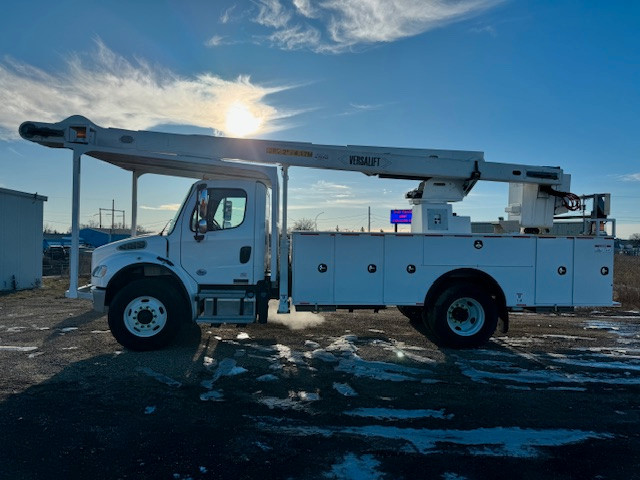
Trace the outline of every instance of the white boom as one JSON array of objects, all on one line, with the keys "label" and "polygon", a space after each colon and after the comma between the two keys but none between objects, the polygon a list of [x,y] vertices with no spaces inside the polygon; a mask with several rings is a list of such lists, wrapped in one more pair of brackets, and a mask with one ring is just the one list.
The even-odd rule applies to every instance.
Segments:
[{"label": "white boom", "polygon": [[386,178],[423,180],[434,178],[466,181],[466,193],[478,179],[490,181],[544,185],[562,185],[564,172],[558,167],[546,167],[503,163],[485,162],[483,152],[450,150],[397,148],[390,147],[318,145],[302,142],[244,139],[195,135],[185,135],[99,127],[83,116],[72,116],[58,123],[26,122],[20,126],[20,135],[25,139],[51,147],[77,149],[82,148],[84,154],[119,165],[129,170],[149,170],[158,171],[163,165],[150,165],[145,159],[152,157],[171,158],[177,163],[190,164],[184,157],[203,160],[235,160],[285,166],[298,166],[336,170],[354,171]]}]

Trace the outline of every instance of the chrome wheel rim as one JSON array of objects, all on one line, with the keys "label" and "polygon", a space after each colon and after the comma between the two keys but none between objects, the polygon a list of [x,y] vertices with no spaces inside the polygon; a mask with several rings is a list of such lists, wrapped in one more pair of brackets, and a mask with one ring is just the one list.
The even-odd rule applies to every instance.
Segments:
[{"label": "chrome wheel rim", "polygon": [[477,334],[482,328],[485,322],[485,315],[483,307],[478,301],[473,298],[467,297],[457,299],[451,303],[447,311],[447,322],[449,327],[456,335],[463,336],[471,336]]},{"label": "chrome wheel rim", "polygon": [[159,333],[165,327],[167,320],[167,312],[166,308],[162,302],[155,298],[150,296],[141,296],[132,300],[125,308],[123,318],[125,326],[130,333],[138,337],[150,337]]}]

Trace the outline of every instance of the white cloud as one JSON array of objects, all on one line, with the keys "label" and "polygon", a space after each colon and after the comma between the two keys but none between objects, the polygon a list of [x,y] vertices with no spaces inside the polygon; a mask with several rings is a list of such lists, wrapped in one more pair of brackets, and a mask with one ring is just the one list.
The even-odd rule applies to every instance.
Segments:
[{"label": "white cloud", "polygon": [[231,15],[236,6],[237,5],[233,5],[225,10],[221,16],[219,21],[223,24],[224,24],[228,23],[231,19]]},{"label": "white cloud", "polygon": [[172,204],[165,204],[154,207],[152,206],[140,205],[140,209],[146,210],[163,211],[176,211],[179,209],[180,205],[179,203],[176,203]]},{"label": "white cloud", "polygon": [[292,12],[284,7],[279,0],[258,0],[257,7],[258,5],[258,14],[254,21],[265,26],[277,28],[285,27],[291,18]]},{"label": "white cloud", "polygon": [[620,178],[620,179],[624,181],[640,181],[640,173],[634,173],[632,174],[621,175]]},{"label": "white cloud", "polygon": [[224,38],[226,38],[218,35],[214,35],[205,42],[205,46],[212,47],[216,47],[225,44]]},{"label": "white cloud", "polygon": [[423,33],[429,30],[476,15],[504,0],[326,0],[314,4],[309,0],[293,0],[294,9],[287,9],[280,0],[260,0],[258,4],[258,13],[254,21],[276,31],[266,37],[277,47],[289,50],[308,48],[316,52],[331,53],[338,53],[350,50],[358,46],[394,41]]},{"label": "white cloud", "polygon": [[360,104],[350,103],[348,109],[337,115],[343,116],[347,116],[371,111],[378,110],[384,107],[389,104]]},{"label": "white cloud", "polygon": [[286,50],[296,50],[304,48],[315,49],[321,42],[321,32],[310,26],[305,26],[297,25],[293,27],[279,29],[267,38],[273,43]]},{"label": "white cloud", "polygon": [[51,73],[27,64],[8,59],[0,64],[0,139],[17,139],[17,129],[22,120],[57,122],[73,114],[85,115],[99,125],[135,129],[144,129],[160,124],[184,124],[211,128],[224,131],[226,124],[226,112],[231,105],[241,103],[255,116],[263,119],[261,132],[276,130],[278,121],[295,114],[295,112],[283,112],[263,102],[267,95],[290,88],[286,86],[265,87],[253,83],[247,75],[229,81],[211,73],[203,73],[193,77],[185,77],[166,69],[151,65],[143,59],[130,60],[118,55],[97,39],[95,52],[85,58],[74,54],[66,60],[66,69],[60,73]]},{"label": "white cloud", "polygon": [[317,10],[311,5],[311,0],[293,0],[294,5],[300,14],[308,18],[316,18],[319,14]]},{"label": "white cloud", "polygon": [[484,26],[479,26],[470,28],[469,31],[473,33],[483,34],[484,33],[488,34],[494,37],[497,36],[496,28],[494,26],[490,25],[486,25]]}]

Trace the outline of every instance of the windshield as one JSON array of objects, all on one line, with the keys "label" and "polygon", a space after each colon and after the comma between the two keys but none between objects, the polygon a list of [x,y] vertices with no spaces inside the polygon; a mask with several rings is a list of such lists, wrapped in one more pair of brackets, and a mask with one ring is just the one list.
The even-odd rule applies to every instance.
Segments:
[{"label": "windshield", "polygon": [[171,219],[168,225],[167,236],[171,235],[184,208],[185,208],[185,204],[189,198],[192,190],[193,190],[193,184],[182,201],[180,208],[176,212],[175,216]]}]

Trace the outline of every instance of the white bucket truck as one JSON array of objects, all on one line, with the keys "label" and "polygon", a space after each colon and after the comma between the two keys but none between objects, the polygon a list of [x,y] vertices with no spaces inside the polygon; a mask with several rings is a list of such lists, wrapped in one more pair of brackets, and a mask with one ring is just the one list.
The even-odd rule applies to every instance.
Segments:
[{"label": "white bucket truck", "polygon": [[[423,321],[433,340],[444,346],[461,348],[482,346],[494,333],[500,319],[507,328],[509,310],[561,310],[578,306],[612,306],[613,238],[600,228],[607,222],[608,204],[589,220],[591,235],[560,237],[546,235],[556,215],[579,207],[579,198],[569,192],[570,178],[560,168],[486,162],[482,152],[357,146],[334,146],[305,143],[173,134],[99,127],[84,117],[74,116],[58,123],[26,122],[19,127],[22,138],[50,147],[72,149],[73,161],[72,257],[70,297],[82,295],[77,283],[77,254],[81,155],[88,155],[133,172],[132,198],[135,228],[138,177],[146,172],[200,178],[191,188],[171,224],[161,235],[137,237],[105,245],[93,252],[90,293],[97,311],[108,311],[108,323],[116,339],[127,348],[141,350],[161,348],[171,341],[183,320],[209,324],[267,322],[269,299],[279,299],[279,313],[287,313],[292,302],[297,310],[378,309],[394,305],[410,319]],[[287,187],[289,166],[361,172],[368,176],[418,180],[419,187],[406,195],[413,208],[412,233],[293,232],[291,250],[287,233]],[[502,234],[471,234],[470,218],[453,214],[451,203],[462,200],[479,180],[510,182],[508,220],[499,224]]]}]

